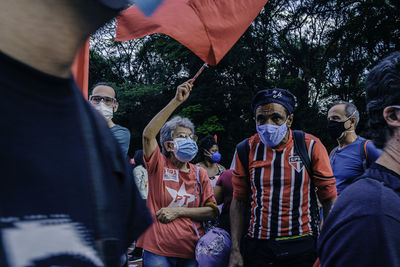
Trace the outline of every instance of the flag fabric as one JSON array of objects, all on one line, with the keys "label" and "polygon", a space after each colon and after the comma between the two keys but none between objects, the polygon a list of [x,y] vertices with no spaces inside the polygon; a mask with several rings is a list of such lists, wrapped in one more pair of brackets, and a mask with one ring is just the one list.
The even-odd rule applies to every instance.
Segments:
[{"label": "flag fabric", "polygon": [[120,14],[117,18],[117,32],[116,41],[124,41],[142,37],[155,33],[163,33],[173,38],[185,46],[210,65],[216,65],[232,47],[246,30],[268,1],[266,0],[164,0],[151,17],[146,17],[136,6],[132,6]]},{"label": "flag fabric", "polygon": [[75,58],[72,66],[71,69],[72,74],[85,99],[89,98],[88,97],[88,91],[89,69],[89,39],[88,39],[81,48],[78,52]]}]

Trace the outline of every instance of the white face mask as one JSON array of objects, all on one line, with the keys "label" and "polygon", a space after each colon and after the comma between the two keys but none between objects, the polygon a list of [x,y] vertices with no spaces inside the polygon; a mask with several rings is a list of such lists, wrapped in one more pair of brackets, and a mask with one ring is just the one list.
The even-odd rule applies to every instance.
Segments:
[{"label": "white face mask", "polygon": [[113,106],[108,106],[104,103],[101,101],[100,103],[96,105],[97,104],[92,104],[96,110],[97,110],[104,116],[107,121],[111,120],[113,117]]}]

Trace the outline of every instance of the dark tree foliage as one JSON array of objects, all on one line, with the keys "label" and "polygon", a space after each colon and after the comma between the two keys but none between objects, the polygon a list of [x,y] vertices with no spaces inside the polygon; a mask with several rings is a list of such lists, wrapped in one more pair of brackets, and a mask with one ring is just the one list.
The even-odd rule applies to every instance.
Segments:
[{"label": "dark tree foliage", "polygon": [[[329,150],[336,144],[329,139],[325,130],[327,109],[330,103],[340,99],[354,102],[361,112],[361,120],[357,132],[368,137],[365,104],[364,80],[368,70],[389,53],[400,49],[400,24],[399,1],[389,0],[340,1],[304,0],[294,1],[270,0],[249,28],[217,66],[208,68],[196,81],[191,97],[175,112],[194,120],[197,133],[200,137],[210,134],[217,134],[224,165],[229,166],[237,142],[255,133],[255,125],[250,105],[252,97],[258,90],[277,87],[287,89],[296,95],[298,103],[293,128],[304,130],[320,138]],[[91,44],[90,65],[90,84],[104,80],[117,84],[120,108],[116,116],[116,121],[132,130],[131,152],[141,147],[141,133],[148,122],[174,95],[176,86],[193,76],[203,63],[197,56],[176,41],[164,35],[157,34],[133,41],[118,43],[111,41],[115,24],[111,22],[94,36]]]}]

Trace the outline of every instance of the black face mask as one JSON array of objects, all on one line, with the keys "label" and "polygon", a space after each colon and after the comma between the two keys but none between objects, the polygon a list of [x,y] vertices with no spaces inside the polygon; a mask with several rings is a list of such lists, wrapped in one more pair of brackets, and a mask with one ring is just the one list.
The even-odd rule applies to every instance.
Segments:
[{"label": "black face mask", "polygon": [[335,121],[333,120],[329,120],[327,125],[327,129],[329,134],[331,137],[331,138],[336,140],[339,139],[343,132],[347,130],[348,129],[345,129],[344,125],[347,120],[342,122]]},{"label": "black face mask", "polygon": [[354,114],[354,113],[344,121],[340,122],[331,120],[328,121],[327,128],[329,134],[332,138],[336,140],[340,138],[341,137],[343,132],[346,131],[352,127],[350,125],[350,127],[346,129],[344,125]]}]

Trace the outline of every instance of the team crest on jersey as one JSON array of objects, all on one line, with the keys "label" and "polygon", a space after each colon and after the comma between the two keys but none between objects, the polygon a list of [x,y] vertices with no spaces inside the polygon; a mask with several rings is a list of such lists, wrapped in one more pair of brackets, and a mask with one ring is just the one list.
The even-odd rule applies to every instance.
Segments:
[{"label": "team crest on jersey", "polygon": [[303,170],[304,166],[303,162],[301,160],[300,156],[296,155],[292,156],[290,156],[288,160],[289,160],[289,164],[294,168],[295,168],[296,171],[300,173]]},{"label": "team crest on jersey", "polygon": [[164,168],[164,173],[163,180],[166,181],[172,181],[179,182],[179,171],[178,169],[174,169]]}]

